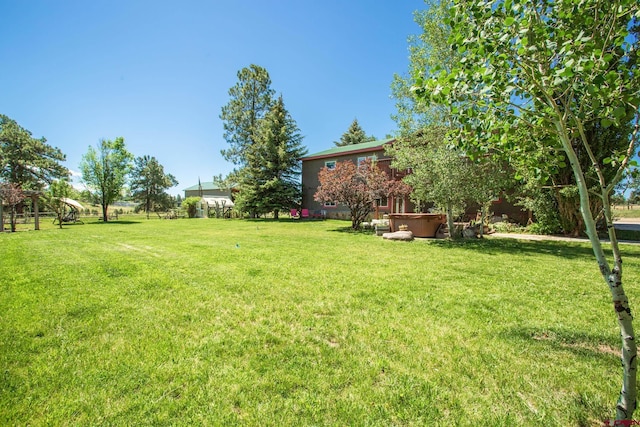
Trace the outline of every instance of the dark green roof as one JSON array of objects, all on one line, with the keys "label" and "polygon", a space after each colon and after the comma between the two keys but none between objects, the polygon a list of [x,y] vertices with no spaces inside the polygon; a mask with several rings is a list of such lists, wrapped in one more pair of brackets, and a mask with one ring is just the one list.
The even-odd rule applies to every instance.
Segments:
[{"label": "dark green roof", "polygon": [[222,188],[221,187],[213,182],[201,182],[201,183],[200,186],[198,184],[194,185],[183,190],[184,191],[199,191],[201,185],[201,190],[219,190]]},{"label": "dark green roof", "polygon": [[364,151],[368,151],[376,149],[390,142],[396,140],[393,138],[387,139],[367,142],[358,144],[354,144],[345,146],[338,146],[327,150],[305,156],[300,159],[305,160],[311,158],[322,157],[326,157],[345,154],[352,152]]}]

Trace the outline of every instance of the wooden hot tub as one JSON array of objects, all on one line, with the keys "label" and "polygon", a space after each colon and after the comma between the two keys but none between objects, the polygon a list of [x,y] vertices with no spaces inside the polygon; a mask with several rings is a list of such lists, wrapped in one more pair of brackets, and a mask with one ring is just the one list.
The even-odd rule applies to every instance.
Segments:
[{"label": "wooden hot tub", "polygon": [[409,213],[397,214],[389,214],[391,232],[398,231],[401,224],[406,224],[415,237],[435,237],[438,229],[440,225],[446,223],[446,216],[443,214],[421,213]]}]

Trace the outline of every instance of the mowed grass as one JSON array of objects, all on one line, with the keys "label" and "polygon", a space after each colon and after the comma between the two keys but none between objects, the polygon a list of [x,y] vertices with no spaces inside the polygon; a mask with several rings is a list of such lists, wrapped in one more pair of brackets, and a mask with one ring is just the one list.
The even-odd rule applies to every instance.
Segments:
[{"label": "mowed grass", "polygon": [[[613,416],[621,380],[618,356],[619,335],[608,292],[600,278],[589,245],[559,242],[525,242],[497,239],[459,243],[439,241],[390,242],[369,234],[347,232],[345,222],[127,219],[107,224],[93,223],[0,235],[0,425],[340,425],[597,426]],[[633,307],[639,308],[640,246],[624,245],[626,287]]]}]

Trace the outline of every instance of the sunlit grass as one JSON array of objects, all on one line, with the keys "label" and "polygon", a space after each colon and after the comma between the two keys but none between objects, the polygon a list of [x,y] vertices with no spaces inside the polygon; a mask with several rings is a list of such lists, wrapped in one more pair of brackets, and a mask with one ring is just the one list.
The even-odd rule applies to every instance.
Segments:
[{"label": "sunlit grass", "polygon": [[[347,232],[348,223],[331,221],[148,220],[128,216],[111,224],[94,223],[0,235],[0,425],[598,425],[612,416],[621,378],[617,353],[618,333],[609,298],[587,245],[558,242],[519,242],[508,239],[459,243],[441,241],[389,242],[371,235]],[[626,286],[633,308],[637,306],[640,248],[624,245]]]}]

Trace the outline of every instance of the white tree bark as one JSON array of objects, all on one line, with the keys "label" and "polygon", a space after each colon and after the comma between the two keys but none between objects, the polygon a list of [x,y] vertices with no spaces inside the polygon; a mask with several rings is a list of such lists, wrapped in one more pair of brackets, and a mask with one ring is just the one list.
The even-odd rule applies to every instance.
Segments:
[{"label": "white tree bark", "polygon": [[637,365],[637,350],[630,306],[622,284],[622,260],[612,221],[609,197],[609,190],[601,179],[601,188],[606,220],[614,256],[613,269],[609,264],[598,236],[595,221],[590,209],[588,188],[586,184],[584,175],[570,139],[565,130],[565,126],[558,120],[555,124],[574,173],[580,196],[580,209],[585,223],[587,234],[591,243],[601,274],[611,293],[613,306],[619,325],[622,345],[621,358],[623,373],[623,382],[616,408],[616,420],[631,419],[636,408],[637,400],[637,387],[636,383]]}]

